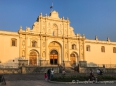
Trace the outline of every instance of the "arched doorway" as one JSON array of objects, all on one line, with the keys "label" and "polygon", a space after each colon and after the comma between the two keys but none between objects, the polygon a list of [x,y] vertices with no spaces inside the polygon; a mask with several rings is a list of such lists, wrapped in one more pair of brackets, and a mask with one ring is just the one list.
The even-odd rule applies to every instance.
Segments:
[{"label": "arched doorway", "polygon": [[58,52],[56,50],[52,50],[50,53],[50,64],[53,65],[57,65],[58,63]]},{"label": "arched doorway", "polygon": [[71,66],[76,66],[76,57],[74,53],[70,55],[70,62]]},{"label": "arched doorway", "polygon": [[36,66],[37,64],[37,53],[35,51],[31,51],[29,57],[29,65]]}]

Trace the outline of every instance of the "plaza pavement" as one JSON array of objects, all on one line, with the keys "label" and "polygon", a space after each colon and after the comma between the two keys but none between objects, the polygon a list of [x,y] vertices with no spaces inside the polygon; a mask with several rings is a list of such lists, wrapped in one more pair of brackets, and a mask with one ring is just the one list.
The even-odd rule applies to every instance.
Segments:
[{"label": "plaza pavement", "polygon": [[[7,85],[5,86],[116,86],[116,83],[112,84],[102,84],[104,83],[100,84],[94,84],[96,83],[90,84],[85,84],[83,83],[84,84],[80,84],[74,83],[76,84],[70,83],[55,83],[51,82],[53,83],[49,82],[48,82],[44,80],[33,80],[35,81],[31,80],[29,81],[21,80],[19,81],[6,81]],[[1,86],[2,86],[2,85],[1,84]]]},{"label": "plaza pavement", "polygon": [[[17,75],[13,74],[15,75],[4,75],[4,76],[6,80],[6,86],[116,86],[116,83],[110,84],[112,83],[105,83],[107,84],[103,83],[95,84],[96,83],[91,84],[93,83],[89,83],[85,84],[86,83],[80,84],[75,83],[69,82],[71,83],[61,82],[63,83],[59,82],[53,82],[45,81],[44,78],[44,74],[34,74],[30,75],[32,74],[27,75],[29,74],[23,75],[21,74]],[[2,85],[0,85],[0,86],[4,86]]]}]

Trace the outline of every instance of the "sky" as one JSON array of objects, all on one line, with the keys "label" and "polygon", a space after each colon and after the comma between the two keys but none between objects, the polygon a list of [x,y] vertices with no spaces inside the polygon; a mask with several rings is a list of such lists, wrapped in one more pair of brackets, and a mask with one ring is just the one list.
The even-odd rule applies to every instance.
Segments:
[{"label": "sky", "polygon": [[19,30],[19,29],[21,25],[24,30],[27,26],[28,27],[32,28],[33,23],[35,22],[38,16],[42,13],[42,15],[49,14],[51,11],[50,7],[52,4],[53,2],[53,10],[57,11],[59,13],[59,17],[61,18],[64,16],[65,20],[68,17],[71,23],[70,22],[70,26],[74,28],[74,30],[75,34],[79,33],[85,35],[87,39],[95,39],[95,36],[97,36],[99,40],[100,40],[106,41],[108,36],[109,37],[111,41],[115,41],[116,43],[116,4],[116,0],[0,0],[0,30],[4,30],[16,32]]}]

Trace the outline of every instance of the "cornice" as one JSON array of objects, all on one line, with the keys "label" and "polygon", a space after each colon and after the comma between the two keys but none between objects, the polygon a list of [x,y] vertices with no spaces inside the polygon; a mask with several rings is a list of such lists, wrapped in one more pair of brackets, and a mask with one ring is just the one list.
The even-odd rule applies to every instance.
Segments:
[{"label": "cornice", "polygon": [[50,21],[54,21],[61,22],[70,23],[70,21],[68,20],[63,20],[59,18],[54,19],[49,17],[45,18],[47,17],[42,17],[41,20]]},{"label": "cornice", "polygon": [[97,42],[93,41],[95,42],[89,41],[85,41],[85,43],[89,43],[96,44],[101,44],[112,45],[116,45],[116,43],[109,42],[105,41],[107,42],[95,41]]},{"label": "cornice", "polygon": [[10,34],[12,33],[8,34],[4,33],[0,33],[0,35],[11,36],[19,36],[19,34],[15,35],[17,34]]}]

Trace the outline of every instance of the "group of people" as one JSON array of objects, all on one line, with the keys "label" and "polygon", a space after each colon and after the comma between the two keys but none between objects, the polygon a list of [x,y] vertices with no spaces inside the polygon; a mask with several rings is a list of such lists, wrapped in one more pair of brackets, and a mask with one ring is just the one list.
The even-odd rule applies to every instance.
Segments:
[{"label": "group of people", "polygon": [[5,85],[6,85],[6,81],[5,80],[4,75],[0,75],[0,83],[1,83]]},{"label": "group of people", "polygon": [[97,69],[97,74],[99,75],[103,75],[103,71],[101,69]]},{"label": "group of people", "polygon": [[47,71],[48,72],[44,74],[44,77],[46,81],[49,80],[53,79],[54,73],[53,67],[52,69],[48,69]]},{"label": "group of people", "polygon": [[[90,70],[90,73],[89,80],[92,81],[97,79],[97,77],[95,77],[92,70]],[[97,69],[97,74],[99,75],[103,75],[103,71],[101,69]]]}]

